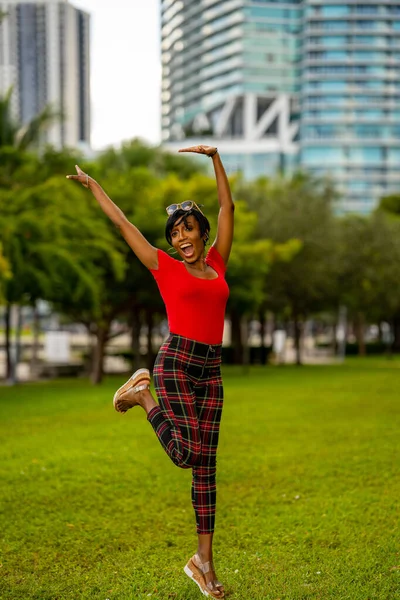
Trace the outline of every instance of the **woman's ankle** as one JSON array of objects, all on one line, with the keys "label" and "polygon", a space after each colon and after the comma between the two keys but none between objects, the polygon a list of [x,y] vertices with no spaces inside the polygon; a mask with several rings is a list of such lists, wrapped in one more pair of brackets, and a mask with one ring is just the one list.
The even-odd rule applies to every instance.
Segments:
[{"label": "woman's ankle", "polygon": [[201,563],[204,564],[208,562],[212,563],[213,561],[213,557],[212,552],[205,552],[198,549],[197,552],[197,556]]},{"label": "woman's ankle", "polygon": [[141,392],[138,401],[141,407],[145,410],[146,414],[150,414],[148,413],[154,408],[158,406],[158,405],[151,394],[151,393],[148,389]]}]

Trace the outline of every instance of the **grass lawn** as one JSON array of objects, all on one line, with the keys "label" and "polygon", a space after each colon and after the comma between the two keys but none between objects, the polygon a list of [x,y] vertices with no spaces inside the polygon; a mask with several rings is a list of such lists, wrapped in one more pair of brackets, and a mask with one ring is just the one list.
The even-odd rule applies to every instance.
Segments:
[{"label": "grass lawn", "polygon": [[[225,403],[219,451],[217,528],[215,538],[215,560],[219,578],[225,583],[229,600],[330,600],[394,600],[400,597],[399,499],[400,495],[400,360],[351,359],[344,366],[253,368],[246,374],[236,368],[225,368]],[[110,378],[97,390],[84,381],[61,381],[0,389],[0,600],[94,599],[99,600],[194,600],[201,597],[199,590],[183,573],[183,566],[197,546],[190,497],[190,472],[176,468],[164,453],[139,407],[122,416],[112,410],[112,391],[121,384],[121,378]]]}]

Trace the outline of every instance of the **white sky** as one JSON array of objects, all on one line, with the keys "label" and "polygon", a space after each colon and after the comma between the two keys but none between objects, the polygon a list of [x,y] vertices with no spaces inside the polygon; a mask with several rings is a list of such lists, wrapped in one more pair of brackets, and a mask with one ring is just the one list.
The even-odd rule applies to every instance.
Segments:
[{"label": "white sky", "polygon": [[91,13],[91,71],[92,145],[95,150],[110,145],[117,145],[122,141],[136,137],[140,137],[152,143],[160,142],[160,107],[161,65],[159,44],[159,0],[71,0],[70,4]]}]

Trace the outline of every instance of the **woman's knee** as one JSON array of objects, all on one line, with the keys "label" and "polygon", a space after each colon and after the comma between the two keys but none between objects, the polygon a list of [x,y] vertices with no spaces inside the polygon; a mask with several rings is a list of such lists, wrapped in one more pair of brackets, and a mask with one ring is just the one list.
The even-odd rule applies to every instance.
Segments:
[{"label": "woman's knee", "polygon": [[182,454],[179,459],[175,464],[181,468],[186,469],[190,468],[194,468],[201,463],[201,452],[189,451]]}]

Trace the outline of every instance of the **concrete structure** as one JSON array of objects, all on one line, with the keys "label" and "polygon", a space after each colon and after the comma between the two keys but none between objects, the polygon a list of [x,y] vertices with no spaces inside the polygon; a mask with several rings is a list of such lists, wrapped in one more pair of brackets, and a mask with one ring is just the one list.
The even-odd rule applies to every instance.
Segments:
[{"label": "concrete structure", "polygon": [[172,149],[204,139],[217,143],[229,171],[239,170],[249,178],[301,166],[317,174],[331,174],[343,195],[342,211],[369,212],[383,194],[400,189],[400,176],[397,169],[400,158],[400,1],[389,0],[377,2],[332,0],[327,4],[321,0],[266,1],[240,0],[161,0],[163,75],[162,106],[162,134],[164,142]]},{"label": "concrete structure", "polygon": [[65,114],[65,121],[54,124],[47,133],[46,141],[58,148],[63,146],[89,148],[90,142],[90,83],[89,32],[90,18],[88,14],[71,6],[67,0],[43,0],[39,2],[28,0],[21,2],[14,0],[0,1],[0,11],[6,14],[0,25],[0,93],[4,94],[10,86],[14,86],[13,103],[13,114],[23,124],[28,122],[48,104]]}]

